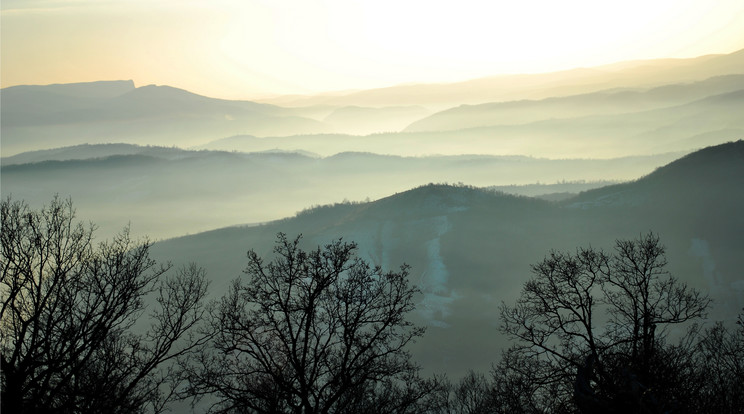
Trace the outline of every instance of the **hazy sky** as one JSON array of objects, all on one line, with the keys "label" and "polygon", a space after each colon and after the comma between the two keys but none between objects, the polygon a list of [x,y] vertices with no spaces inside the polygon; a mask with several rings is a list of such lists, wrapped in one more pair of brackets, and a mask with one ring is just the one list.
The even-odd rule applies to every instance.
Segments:
[{"label": "hazy sky", "polygon": [[138,86],[154,83],[172,85],[214,97],[247,98],[273,93],[297,93],[377,87],[409,82],[455,81],[503,73],[550,71],[634,59],[666,57],[690,57],[712,53],[727,53],[744,48],[744,0],[490,0],[486,1],[390,0],[3,0],[1,26],[1,86],[74,82],[110,79],[133,79]]}]

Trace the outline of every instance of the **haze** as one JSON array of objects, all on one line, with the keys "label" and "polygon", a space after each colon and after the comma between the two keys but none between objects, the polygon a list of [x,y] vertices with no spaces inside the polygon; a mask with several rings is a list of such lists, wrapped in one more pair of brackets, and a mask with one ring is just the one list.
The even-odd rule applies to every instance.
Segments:
[{"label": "haze", "polygon": [[511,342],[499,329],[498,305],[518,298],[533,265],[554,251],[574,252],[581,246],[611,250],[618,239],[632,240],[651,232],[667,247],[670,273],[714,299],[704,324],[718,320],[732,327],[744,306],[744,279],[741,255],[744,244],[744,1],[518,1],[186,0],[4,0],[1,6],[0,195],[40,209],[58,195],[72,200],[80,220],[96,224],[95,242],[110,238],[129,224],[132,236],[154,239],[153,258],[177,265],[195,262],[209,275],[211,298],[218,298],[245,267],[247,249],[269,255],[277,233],[304,234],[303,245],[312,248],[338,238],[359,243],[359,256],[388,270],[410,263],[410,281],[421,288],[412,319],[430,329],[411,350],[425,371],[458,378],[472,369],[485,372]]},{"label": "haze", "polygon": [[341,0],[205,1],[5,0],[2,4],[2,86],[79,82],[109,79],[133,79],[137,85],[166,84],[212,97],[252,99],[263,95],[374,88],[409,82],[450,82],[507,73],[547,72],[638,59],[691,57],[714,53],[729,53],[744,47],[744,3],[737,0],[642,1],[602,2],[588,0],[499,2],[485,1],[379,1]]}]

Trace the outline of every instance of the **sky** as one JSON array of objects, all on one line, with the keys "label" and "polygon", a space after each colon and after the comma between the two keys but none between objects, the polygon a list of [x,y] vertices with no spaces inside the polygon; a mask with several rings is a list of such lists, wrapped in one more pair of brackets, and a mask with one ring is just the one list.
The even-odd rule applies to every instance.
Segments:
[{"label": "sky", "polygon": [[518,1],[428,0],[5,0],[0,3],[0,86],[5,87],[21,84],[44,84],[132,78],[137,86],[162,83],[213,97],[247,99],[278,94],[304,94],[341,90],[364,89],[419,82],[450,82],[508,73],[538,73],[639,59],[692,57],[716,53],[729,53],[744,48],[744,0],[522,0]]}]

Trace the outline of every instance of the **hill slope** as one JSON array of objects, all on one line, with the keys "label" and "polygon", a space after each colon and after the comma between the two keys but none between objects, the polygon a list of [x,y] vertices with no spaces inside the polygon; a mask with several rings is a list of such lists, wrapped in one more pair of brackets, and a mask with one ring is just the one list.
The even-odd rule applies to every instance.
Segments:
[{"label": "hill slope", "polygon": [[363,256],[384,267],[394,267],[406,261],[413,266],[412,281],[422,288],[416,319],[430,326],[427,334],[414,348],[418,360],[428,369],[457,375],[470,368],[482,369],[498,358],[499,348],[506,344],[498,331],[497,308],[501,301],[510,301],[519,294],[522,284],[529,276],[529,265],[538,261],[551,249],[572,250],[579,246],[610,248],[616,238],[634,238],[649,231],[658,232],[667,248],[671,271],[688,284],[709,292],[716,302],[710,314],[714,318],[732,318],[744,305],[744,279],[741,275],[740,251],[744,251],[744,195],[741,191],[744,174],[744,142],[740,141],[703,150],[672,163],[635,182],[586,192],[560,205],[524,197],[518,197],[462,186],[428,185],[368,203],[319,207],[292,218],[255,227],[233,227],[157,243],[155,250],[160,257],[187,258],[205,265],[213,279],[215,292],[224,290],[229,280],[240,275],[246,251],[251,248],[268,254],[276,232],[303,233],[308,247],[339,237],[359,242]]}]

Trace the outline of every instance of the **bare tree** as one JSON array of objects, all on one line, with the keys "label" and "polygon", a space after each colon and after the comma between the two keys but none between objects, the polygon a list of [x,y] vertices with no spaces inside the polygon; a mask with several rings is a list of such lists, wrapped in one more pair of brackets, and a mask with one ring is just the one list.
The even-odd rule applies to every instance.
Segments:
[{"label": "bare tree", "polygon": [[[211,318],[211,331],[214,335],[213,348],[207,350],[192,371],[192,394],[215,394],[221,401],[212,407],[215,411],[318,413],[358,411],[361,397],[373,402],[376,390],[393,389],[415,375],[417,369],[405,347],[424,332],[404,318],[414,307],[413,299],[417,289],[408,286],[408,267],[404,265],[399,272],[384,272],[356,256],[357,244],[336,241],[308,252],[299,248],[300,237],[290,241],[280,232],[274,250],[275,258],[268,264],[253,251],[248,252],[247,281],[236,280],[229,292],[216,307]],[[416,395],[406,391],[407,396]]]},{"label": "bare tree", "polygon": [[501,314],[504,331],[521,341],[516,348],[528,358],[538,358],[550,367],[551,375],[543,380],[546,384],[550,381],[571,381],[574,376],[577,362],[582,360],[585,354],[597,355],[601,346],[597,337],[595,324],[597,305],[595,296],[604,276],[609,272],[609,257],[604,253],[589,249],[579,249],[575,255],[557,252],[553,252],[541,262],[531,267],[535,278],[526,282],[521,296],[512,308],[502,303]]},{"label": "bare tree", "polygon": [[[49,206],[38,211],[32,210],[25,203],[8,199],[2,201],[2,236],[0,298],[0,356],[2,364],[2,406],[6,412],[112,413],[161,412],[172,397],[172,391],[179,379],[171,361],[192,351],[199,341],[190,331],[203,314],[202,302],[207,285],[203,271],[195,266],[183,268],[173,277],[164,277],[170,266],[157,265],[149,256],[150,242],[132,242],[126,229],[111,241],[93,246],[94,226],[76,222],[72,203],[55,197]],[[157,304],[150,314],[150,327],[141,321],[149,299]]]},{"label": "bare tree", "polygon": [[740,412],[744,406],[744,312],[739,317],[736,329],[728,329],[724,324],[719,322],[705,331],[702,339],[698,345],[697,364],[701,372],[698,383],[699,394],[697,396],[699,412],[734,413]]},{"label": "bare tree", "polygon": [[341,412],[348,414],[375,414],[379,413],[402,414],[432,414],[441,413],[441,401],[438,397],[445,391],[446,385],[439,377],[425,378],[420,377],[416,371],[413,370],[409,373],[375,382],[370,382],[365,386],[354,390],[351,395],[345,397],[346,401],[338,406],[344,407]]},{"label": "bare tree", "polygon": [[573,399],[577,406],[585,412],[642,409],[648,412],[656,412],[674,402],[676,390],[669,387],[685,381],[674,376],[684,375],[685,369],[676,369],[668,357],[681,349],[667,344],[667,326],[684,323],[702,317],[710,302],[707,297],[681,283],[664,269],[667,265],[664,249],[656,235],[649,234],[635,240],[619,240],[612,255],[591,248],[578,250],[575,255],[555,252],[533,267],[534,278],[526,283],[521,296],[514,306],[501,305],[504,332],[519,340],[512,353],[531,360],[542,372],[530,374],[539,377],[544,389],[550,386],[566,401]]},{"label": "bare tree", "polygon": [[491,385],[485,375],[471,370],[462,378],[457,383],[453,383],[445,378],[434,378],[440,384],[436,394],[437,399],[427,412],[433,414],[480,414],[493,413],[497,412],[493,399],[494,394]]},{"label": "bare tree", "polygon": [[514,346],[503,352],[501,360],[492,367],[492,403],[494,407],[493,413],[506,414],[524,414],[557,413],[572,412],[573,405],[570,400],[566,399],[566,395],[570,395],[571,384],[564,381],[562,375],[556,375],[555,368],[548,359],[537,357],[522,346]]},{"label": "bare tree", "polygon": [[667,262],[664,249],[656,235],[649,234],[637,240],[621,240],[616,243],[616,253],[611,263],[611,268],[604,277],[602,287],[611,318],[609,334],[611,346],[624,348],[623,355],[627,356],[627,363],[632,371],[645,383],[652,381],[652,362],[655,358],[659,340],[665,338],[667,333],[663,331],[670,325],[680,324],[703,316],[710,302],[708,298],[699,292],[681,283],[666,270]]}]

